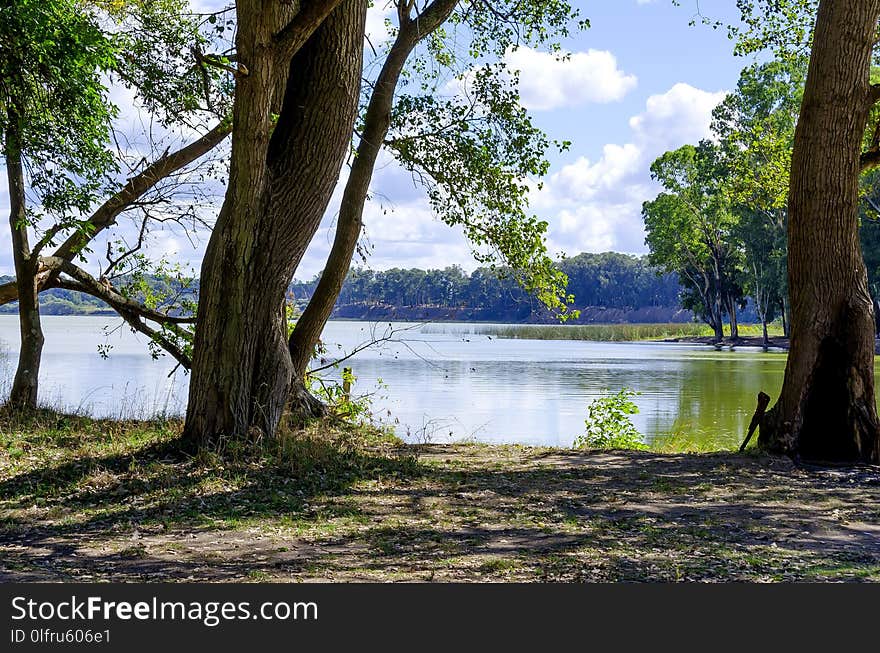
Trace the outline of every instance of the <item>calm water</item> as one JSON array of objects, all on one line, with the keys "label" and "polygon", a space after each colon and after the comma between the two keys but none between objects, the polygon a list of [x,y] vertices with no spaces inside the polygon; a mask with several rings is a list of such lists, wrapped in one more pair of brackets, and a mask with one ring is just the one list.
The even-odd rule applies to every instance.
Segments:
[{"label": "calm water", "polygon": [[[604,391],[630,387],[642,394],[635,399],[641,411],[632,421],[651,440],[677,432],[731,446],[739,444],[753,411],[757,392],[763,390],[775,397],[781,384],[786,355],[746,349],[717,352],[704,346],[660,343],[604,343],[565,341],[503,340],[479,334],[482,325],[435,324],[402,330],[406,325],[394,324],[393,341],[362,352],[348,362],[357,377],[355,392],[372,394],[374,410],[386,421],[396,424],[397,433],[412,441],[462,439],[568,446],[582,430],[588,403]],[[120,327],[105,336],[104,326],[119,327],[119,321],[106,317],[44,316],[46,339],[41,376],[42,403],[91,412],[97,416],[148,416],[157,412],[182,413],[185,404],[187,377],[180,371],[168,377],[175,363],[167,357],[152,361],[146,347],[146,339]],[[360,322],[330,322],[324,334],[330,358],[386,333],[389,325]],[[0,316],[0,337],[7,352],[3,377],[11,379],[18,342],[17,316]],[[98,354],[98,345],[107,342],[113,347],[106,361]]]}]

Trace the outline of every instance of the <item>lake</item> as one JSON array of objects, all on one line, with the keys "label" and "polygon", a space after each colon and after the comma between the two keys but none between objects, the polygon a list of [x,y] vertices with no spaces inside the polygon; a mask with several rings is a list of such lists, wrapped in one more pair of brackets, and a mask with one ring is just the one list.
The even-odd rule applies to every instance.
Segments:
[{"label": "lake", "polygon": [[[640,393],[635,400],[641,411],[632,420],[649,441],[676,436],[733,448],[741,442],[754,408],[759,389],[775,398],[781,386],[786,354],[747,349],[717,351],[706,346],[672,343],[626,343],[501,339],[479,333],[486,325],[464,324],[393,325],[362,322],[337,321],[329,323],[324,334],[328,358],[337,357],[361,344],[388,335],[390,340],[361,352],[346,362],[356,374],[355,394],[370,394],[375,413],[406,439],[413,442],[470,439],[486,442],[568,446],[583,430],[588,404],[604,392],[629,387]],[[41,403],[103,417],[148,417],[158,413],[181,414],[185,406],[188,377],[179,370],[170,375],[175,362],[166,356],[154,361],[147,350],[145,337],[132,333],[113,317],[70,316],[44,316],[46,340],[41,375]],[[17,316],[0,316],[0,335],[5,351],[3,376],[7,389],[12,376],[19,339]],[[106,342],[112,346],[107,359],[102,358],[97,348]]]}]

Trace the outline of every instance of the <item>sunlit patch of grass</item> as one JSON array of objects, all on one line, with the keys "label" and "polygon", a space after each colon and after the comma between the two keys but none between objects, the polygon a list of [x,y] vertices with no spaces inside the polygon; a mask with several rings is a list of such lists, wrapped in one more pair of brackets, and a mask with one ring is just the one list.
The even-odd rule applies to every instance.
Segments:
[{"label": "sunlit patch of grass", "polygon": [[479,566],[479,571],[483,573],[505,573],[515,570],[521,566],[521,563],[517,560],[505,558],[493,558],[486,561]]},{"label": "sunlit patch of grass", "polygon": [[732,442],[729,434],[688,427],[682,427],[661,435],[655,436],[649,445],[650,450],[660,453],[708,453],[722,451],[732,451],[738,447],[738,443]]}]

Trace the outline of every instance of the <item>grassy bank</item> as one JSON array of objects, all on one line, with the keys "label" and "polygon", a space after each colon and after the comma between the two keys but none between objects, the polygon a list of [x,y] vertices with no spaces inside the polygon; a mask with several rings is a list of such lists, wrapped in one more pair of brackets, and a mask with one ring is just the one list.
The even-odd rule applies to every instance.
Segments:
[{"label": "grassy bank", "polygon": [[319,426],[285,435],[284,445],[268,452],[227,452],[227,456],[188,456],[178,451],[179,423],[96,421],[45,413],[28,421],[0,419],[0,580],[239,580],[594,581],[627,580],[880,580],[880,474],[871,469],[817,470],[794,467],[788,460],[730,454],[666,455],[650,452],[585,452],[521,447],[472,445],[401,447],[380,436]]},{"label": "grassy bank", "polygon": [[[478,327],[477,333],[503,338],[524,339],[605,341],[610,342],[710,337],[715,334],[706,324],[690,323],[669,323],[667,324],[601,324],[579,325],[489,325]],[[755,337],[763,335],[761,325],[745,324],[739,326],[740,337]],[[780,325],[772,324],[769,328],[770,337],[781,337],[783,333]]]}]

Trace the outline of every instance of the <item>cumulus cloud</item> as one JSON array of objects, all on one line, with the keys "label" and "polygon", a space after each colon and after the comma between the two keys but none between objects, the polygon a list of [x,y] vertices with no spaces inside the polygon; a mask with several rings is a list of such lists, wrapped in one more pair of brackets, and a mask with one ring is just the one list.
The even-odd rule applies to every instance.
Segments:
[{"label": "cumulus cloud", "polygon": [[[530,195],[531,211],[549,222],[548,243],[552,254],[563,251],[569,254],[614,250],[633,253],[645,252],[641,205],[659,191],[650,177],[649,164],[663,152],[708,137],[711,110],[724,96],[724,92],[709,92],[684,84],[676,84],[664,93],[648,97],[643,110],[629,119],[630,139],[624,144],[605,144],[596,160],[583,156],[551,172],[540,188],[535,184]],[[379,161],[371,188],[372,200],[366,208],[364,217],[366,240],[372,247],[368,265],[376,270],[397,267],[439,268],[458,263],[467,270],[475,267],[468,244],[459,231],[448,227],[434,216],[421,191],[404,171],[387,154]],[[298,279],[307,279],[322,269],[332,243],[338,200],[334,201],[297,274]]]},{"label": "cumulus cloud", "polygon": [[710,135],[711,110],[724,98],[725,92],[708,92],[679,82],[664,93],[647,98],[644,111],[629,119],[632,139],[628,144],[606,144],[596,161],[581,157],[550,175],[541,189],[532,192],[532,209],[550,223],[550,241],[552,249],[572,253],[613,250],[634,253],[645,252],[641,206],[643,202],[654,197],[659,190],[650,177],[649,168],[652,161],[665,151],[696,142]]},{"label": "cumulus cloud", "polygon": [[654,151],[661,150],[658,154],[686,143],[694,143],[710,134],[711,111],[724,99],[725,92],[708,92],[683,83],[677,83],[664,94],[650,96],[647,101],[645,111],[631,118],[629,124],[637,139]]},{"label": "cumulus cloud", "polygon": [[[454,264],[471,270],[475,265],[468,243],[459,230],[451,228],[439,220],[429,206],[423,190],[416,185],[410,174],[400,167],[387,152],[382,152],[377,162],[370,190],[370,199],[364,208],[364,229],[361,243],[368,254],[367,266],[373,269],[385,269],[396,267],[443,268]],[[303,280],[309,279],[323,269],[333,241],[341,196],[349,172],[345,167],[324,218],[296,273],[296,278]],[[363,261],[357,257],[352,265],[362,265]]]},{"label": "cumulus cloud", "polygon": [[380,0],[368,8],[366,19],[366,35],[370,42],[376,47],[390,38],[386,23],[386,19],[393,17],[396,10],[394,4],[387,0]]},{"label": "cumulus cloud", "polygon": [[526,108],[536,111],[544,111],[581,106],[590,103],[606,103],[619,101],[638,84],[636,76],[620,70],[616,58],[611,52],[591,49],[584,52],[570,53],[565,57],[524,47],[507,52],[505,59],[510,68],[520,72],[520,91],[523,104]]}]

